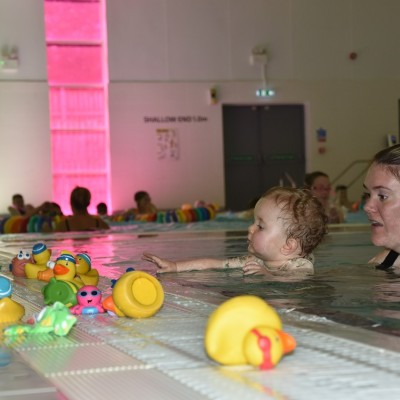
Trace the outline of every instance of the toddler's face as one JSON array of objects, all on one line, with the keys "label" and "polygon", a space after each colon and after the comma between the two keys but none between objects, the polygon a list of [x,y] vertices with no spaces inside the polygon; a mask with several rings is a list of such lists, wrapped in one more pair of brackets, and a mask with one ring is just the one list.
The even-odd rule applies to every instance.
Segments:
[{"label": "toddler's face", "polygon": [[268,198],[261,198],[256,205],[254,212],[254,223],[248,228],[248,239],[249,243],[248,247],[248,251],[264,261],[278,261],[282,259],[281,249],[286,243],[286,235],[283,220],[281,217],[281,208],[276,204],[275,200]]}]

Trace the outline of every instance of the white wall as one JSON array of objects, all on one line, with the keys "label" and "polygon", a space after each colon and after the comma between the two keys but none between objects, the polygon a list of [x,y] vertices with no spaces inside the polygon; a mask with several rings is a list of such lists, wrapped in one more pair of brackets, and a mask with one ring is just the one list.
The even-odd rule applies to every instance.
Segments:
[{"label": "white wall", "polygon": [[[134,190],[149,190],[157,206],[169,208],[200,198],[224,204],[222,115],[222,104],[301,103],[306,104],[307,167],[309,171],[319,169],[326,171],[333,178],[355,159],[368,159],[385,144],[385,135],[398,133],[398,102],[400,90],[400,54],[398,50],[400,3],[396,0],[377,1],[373,0],[210,0],[108,0],[107,5],[110,85],[109,90],[112,197],[114,209],[131,207]],[[14,150],[24,144],[26,149],[33,149],[40,142],[43,150],[39,156],[35,151],[35,162],[21,163],[12,171],[2,170],[3,189],[0,194],[0,213],[6,209],[12,193],[21,191],[28,201],[37,203],[51,196],[50,156],[43,14],[43,2],[35,0],[0,0],[0,40],[17,45],[20,50],[21,64],[19,71],[13,75],[0,72],[0,108],[1,154],[6,166],[15,164]],[[264,102],[254,96],[254,92],[261,84],[261,67],[249,64],[251,49],[256,45],[265,45],[268,50],[267,78],[278,94],[273,98]],[[179,159],[159,158],[157,143],[157,129],[172,129],[178,133],[180,147]],[[145,123],[144,117],[181,116],[203,116],[207,121]],[[316,130],[321,127],[327,130],[326,154],[319,154]],[[211,106],[207,101],[207,90],[214,86],[218,89],[219,103]],[[359,197],[361,180],[350,191],[351,197]],[[359,54],[353,62],[348,56],[352,50]],[[353,176],[344,177],[340,183],[349,183]],[[2,94],[11,91],[10,100]]]},{"label": "white wall", "polygon": [[35,0],[0,0],[0,51],[6,47],[17,46],[21,64],[16,72],[5,72],[0,70],[0,180],[2,188],[0,192],[0,213],[5,213],[14,193],[21,193],[27,202],[37,205],[46,199],[50,199],[52,194],[51,159],[49,124],[48,91],[46,80],[46,66],[44,32],[43,2]]}]

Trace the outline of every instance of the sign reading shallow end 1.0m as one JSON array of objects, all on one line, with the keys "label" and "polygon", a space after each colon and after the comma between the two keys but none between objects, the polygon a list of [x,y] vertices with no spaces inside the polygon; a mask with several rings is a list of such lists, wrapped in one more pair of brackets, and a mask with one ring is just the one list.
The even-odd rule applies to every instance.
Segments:
[{"label": "sign reading shallow end 1.0m", "polygon": [[202,116],[198,115],[196,116],[184,115],[180,115],[176,116],[144,116],[144,123],[182,123],[203,122],[207,122],[208,118],[206,116]]}]

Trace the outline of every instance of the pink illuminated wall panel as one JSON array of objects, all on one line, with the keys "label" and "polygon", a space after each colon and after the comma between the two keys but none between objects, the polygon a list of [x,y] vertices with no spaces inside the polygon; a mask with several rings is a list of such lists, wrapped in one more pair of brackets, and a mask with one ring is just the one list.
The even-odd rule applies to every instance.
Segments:
[{"label": "pink illuminated wall panel", "polygon": [[103,72],[104,68],[102,62],[103,58],[102,55],[103,49],[99,46],[83,46],[61,45],[47,45],[47,64],[52,67],[48,69],[48,80],[51,85],[58,84],[58,85],[79,84],[100,84],[104,81]]},{"label": "pink illuminated wall panel", "polygon": [[107,130],[107,100],[104,88],[92,88],[89,90],[86,88],[76,88],[52,87],[49,92],[50,98],[51,124],[51,128],[56,130],[65,129],[86,129]]},{"label": "pink illuminated wall panel", "polygon": [[101,43],[103,36],[103,15],[100,2],[98,1],[45,1],[45,18],[46,38],[47,42],[63,42],[68,41],[79,42],[83,38],[86,43],[91,41]]},{"label": "pink illuminated wall panel", "polygon": [[45,18],[50,109],[50,120],[52,148],[53,200],[59,203],[65,213],[70,213],[69,197],[72,189],[76,186],[86,186],[92,193],[90,212],[95,213],[96,204],[104,201],[112,211],[110,200],[108,106],[108,80],[105,23],[105,0],[45,0]]}]

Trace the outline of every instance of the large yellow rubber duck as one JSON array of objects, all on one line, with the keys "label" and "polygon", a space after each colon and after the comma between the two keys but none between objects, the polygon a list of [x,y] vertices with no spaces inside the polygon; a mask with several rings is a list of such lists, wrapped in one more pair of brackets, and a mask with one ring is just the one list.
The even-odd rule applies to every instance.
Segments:
[{"label": "large yellow rubber duck", "polygon": [[51,254],[51,250],[47,248],[45,244],[41,243],[38,243],[33,246],[32,253],[33,258],[36,263],[25,263],[25,274],[28,279],[38,279],[38,273],[46,271],[48,268],[47,264],[50,260]]},{"label": "large yellow rubber duck", "polygon": [[89,255],[85,253],[78,253],[76,256],[76,279],[82,281],[84,285],[97,286],[99,279],[99,274],[97,270],[91,268],[91,259]]},{"label": "large yellow rubber duck", "polygon": [[164,300],[164,291],[159,281],[150,274],[140,271],[129,271],[122,275],[116,282],[113,288],[112,295],[107,297],[102,304],[104,309],[120,317],[143,318],[149,317],[153,315],[162,307]]},{"label": "large yellow rubber duck", "polygon": [[12,291],[12,285],[10,279],[0,274],[0,323],[13,323],[18,321],[24,316],[25,312],[25,308],[20,304],[16,302],[10,298]]},{"label": "large yellow rubber duck", "polygon": [[293,337],[282,331],[282,322],[275,310],[259,297],[250,295],[242,295],[228,300],[218,307],[210,316],[207,323],[205,335],[205,349],[210,358],[224,365],[239,365],[248,364],[257,366],[261,369],[270,369],[279,362],[283,355],[293,351],[296,347],[296,343]]}]

